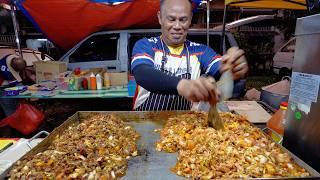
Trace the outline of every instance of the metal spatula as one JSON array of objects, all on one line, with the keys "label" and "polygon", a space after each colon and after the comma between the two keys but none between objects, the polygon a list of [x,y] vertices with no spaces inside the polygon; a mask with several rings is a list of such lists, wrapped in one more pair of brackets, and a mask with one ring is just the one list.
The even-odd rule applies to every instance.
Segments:
[{"label": "metal spatula", "polygon": [[[231,71],[225,71],[227,72],[223,73],[220,79],[216,84],[217,87],[221,94],[220,93],[219,101],[227,100],[228,98],[232,97],[233,88],[234,86],[233,77]],[[217,130],[224,129],[224,123],[219,114],[217,109],[216,104],[211,104],[208,115],[208,122],[210,127],[212,127]]]}]

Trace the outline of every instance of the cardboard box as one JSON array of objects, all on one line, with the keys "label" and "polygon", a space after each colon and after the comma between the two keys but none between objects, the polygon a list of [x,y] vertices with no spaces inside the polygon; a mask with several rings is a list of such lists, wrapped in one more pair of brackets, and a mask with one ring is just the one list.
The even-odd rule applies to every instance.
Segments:
[{"label": "cardboard box", "polygon": [[84,76],[88,76],[88,78],[91,74],[92,73],[95,75],[100,74],[102,77],[105,72],[105,69],[103,68],[89,68],[91,69],[87,69],[81,70],[81,74],[79,75]]},{"label": "cardboard box", "polygon": [[65,62],[49,61],[36,61],[38,62],[34,62],[34,65],[36,73],[36,79],[37,83],[40,83],[42,81],[51,80],[55,80],[55,78],[59,76],[59,74],[64,72],[67,71],[67,66]]},{"label": "cardboard box", "polygon": [[123,86],[128,84],[128,76],[127,72],[123,72],[121,73],[109,73],[110,81],[110,85],[113,86]]}]

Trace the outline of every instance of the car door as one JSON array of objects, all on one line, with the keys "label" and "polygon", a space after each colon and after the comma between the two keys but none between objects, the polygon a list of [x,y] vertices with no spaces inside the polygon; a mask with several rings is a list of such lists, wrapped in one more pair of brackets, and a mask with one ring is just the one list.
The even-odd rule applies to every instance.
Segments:
[{"label": "car door", "polygon": [[88,37],[88,38],[81,42],[69,51],[66,55],[62,57],[62,61],[68,62],[68,69],[72,70],[79,67],[82,69],[97,68],[104,68],[110,71],[120,71],[119,49],[120,45],[120,33],[98,33],[93,35]]}]

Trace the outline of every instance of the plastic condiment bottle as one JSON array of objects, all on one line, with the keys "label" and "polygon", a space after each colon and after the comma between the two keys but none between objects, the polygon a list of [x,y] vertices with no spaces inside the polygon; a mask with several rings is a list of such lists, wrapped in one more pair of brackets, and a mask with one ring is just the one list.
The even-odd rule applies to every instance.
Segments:
[{"label": "plastic condiment bottle", "polygon": [[109,88],[110,88],[110,83],[111,85],[110,81],[110,77],[108,73],[106,71],[104,74],[104,87]]},{"label": "plastic condiment bottle", "polygon": [[[280,105],[280,109],[269,119],[267,123],[267,127],[271,129],[277,133],[282,136],[284,135],[284,129],[285,117],[287,109],[288,103],[286,102],[282,102]],[[272,132],[269,133],[274,140],[278,142],[279,141],[279,137]]]},{"label": "plastic condiment bottle", "polygon": [[88,88],[88,82],[87,78],[82,78],[81,85],[84,90],[87,90]]},{"label": "plastic condiment bottle", "polygon": [[96,77],[96,81],[97,89],[100,90],[102,89],[102,78],[100,74],[97,74]]},{"label": "plastic condiment bottle", "polygon": [[96,90],[97,89],[96,78],[94,74],[92,73],[91,72],[90,79],[90,89],[92,90]]}]

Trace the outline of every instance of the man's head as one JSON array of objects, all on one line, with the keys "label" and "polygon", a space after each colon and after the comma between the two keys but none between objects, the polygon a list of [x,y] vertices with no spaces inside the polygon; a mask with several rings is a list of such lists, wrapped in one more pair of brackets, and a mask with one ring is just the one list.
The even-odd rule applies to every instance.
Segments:
[{"label": "man's head", "polygon": [[26,61],[23,59],[19,57],[16,57],[11,60],[11,65],[10,63],[11,67],[16,71],[19,72],[23,71],[26,67]]},{"label": "man's head", "polygon": [[188,30],[191,24],[192,16],[192,4],[191,0],[160,0],[160,10],[158,13],[158,19],[161,26],[162,38],[167,45],[174,46],[178,46],[184,43],[184,40],[185,42],[188,31]]}]

